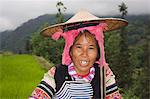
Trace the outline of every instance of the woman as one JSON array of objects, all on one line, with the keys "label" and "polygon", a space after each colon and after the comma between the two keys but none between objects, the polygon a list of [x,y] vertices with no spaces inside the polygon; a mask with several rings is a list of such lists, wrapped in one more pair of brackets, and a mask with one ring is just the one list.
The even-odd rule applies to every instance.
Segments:
[{"label": "woman", "polygon": [[121,99],[121,95],[119,94],[117,86],[115,81],[115,77],[105,61],[104,48],[103,32],[114,30],[122,27],[127,25],[127,21],[121,19],[107,18],[99,18],[85,11],[80,11],[74,16],[66,22],[61,24],[54,25],[46,28],[41,32],[44,36],[49,36],[56,40],[57,40],[61,37],[65,38],[65,46],[64,51],[62,57],[62,64],[59,65],[55,67],[52,67],[44,76],[44,77],[41,82],[36,88],[33,92],[30,98],[41,99],[76,99],[92,99],[90,98],[97,99]]}]

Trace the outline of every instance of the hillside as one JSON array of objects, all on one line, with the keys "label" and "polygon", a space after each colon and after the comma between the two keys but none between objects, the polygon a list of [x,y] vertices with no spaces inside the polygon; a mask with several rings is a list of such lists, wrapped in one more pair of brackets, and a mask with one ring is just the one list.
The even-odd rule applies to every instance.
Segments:
[{"label": "hillside", "polygon": [[[0,33],[0,51],[11,51],[15,53],[28,53],[26,49],[26,46],[30,37],[34,32],[38,31],[41,27],[42,26],[46,23],[50,24],[54,24],[55,22],[55,17],[54,13],[53,15],[46,14],[38,17],[34,19],[32,19],[26,22],[16,29],[11,31],[5,31]],[[134,38],[136,37],[134,36],[139,37],[142,35],[144,29],[146,29],[142,26],[150,23],[150,20],[147,18],[150,16],[146,15],[141,15],[137,16],[133,15],[134,16],[129,16],[125,18],[129,21],[129,25],[133,25],[132,27],[136,28],[137,27],[140,25],[140,28],[143,28],[143,30],[140,29],[140,31],[133,31],[136,29],[130,30],[132,31],[131,33],[129,30],[128,35],[132,35],[129,38],[129,42],[131,39],[131,43],[135,44],[134,43],[139,39]],[[71,17],[73,15],[65,15],[65,20]],[[118,17],[116,16],[109,16],[110,17]],[[103,17],[107,17],[107,16],[103,16]]]},{"label": "hillside", "polygon": [[[19,27],[17,28],[13,31],[5,31],[1,33],[0,32],[1,47],[0,47],[1,49],[0,50],[7,50],[12,51],[17,53],[18,51],[22,51],[20,52],[25,53],[26,51],[25,49],[26,43],[25,43],[32,33],[39,29],[41,25],[42,25],[46,22],[48,22],[49,24],[50,20],[48,19],[52,19],[53,20],[54,19],[54,15],[43,15],[45,16],[40,16],[35,19],[32,19],[27,22],[26,22]],[[54,21],[50,21],[52,22]]]},{"label": "hillside", "polygon": [[20,26],[14,30],[10,31],[5,31],[0,33],[0,50],[3,51],[11,51],[17,53],[24,53],[28,52],[26,50],[26,44],[27,40],[29,40],[31,35],[33,35],[31,34],[39,30],[43,24],[44,25],[46,23],[50,24],[54,24],[55,22],[55,15],[51,15],[47,14],[46,15],[40,16],[34,19],[32,19],[24,23]]}]

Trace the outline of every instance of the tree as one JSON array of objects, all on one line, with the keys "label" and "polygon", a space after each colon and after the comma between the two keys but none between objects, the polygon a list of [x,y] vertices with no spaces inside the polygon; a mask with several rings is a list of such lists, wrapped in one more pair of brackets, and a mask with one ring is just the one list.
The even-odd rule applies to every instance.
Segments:
[{"label": "tree", "polygon": [[29,38],[26,42],[25,49],[26,49],[26,53],[30,54],[32,51],[32,45],[29,43],[31,43]]},{"label": "tree", "polygon": [[[34,33],[33,34],[31,38],[31,42],[30,40],[32,47],[32,53],[38,56],[42,56],[43,57],[48,61],[52,63],[57,64],[61,63],[61,54],[63,50],[64,42],[63,40],[55,41],[50,38],[46,38],[41,35],[40,36],[40,31],[38,31]],[[44,25],[43,27],[45,27]]]},{"label": "tree", "polygon": [[106,60],[108,61],[109,65],[113,72],[116,76],[117,80],[116,80],[118,83],[118,78],[122,78],[120,74],[121,74],[120,71],[120,60],[119,62],[120,55],[121,51],[120,53],[120,48],[119,46],[121,38],[119,32],[117,31],[113,31],[109,33],[105,33],[105,42],[106,56]]},{"label": "tree", "polygon": [[124,2],[122,2],[121,5],[117,6],[119,7],[119,10],[121,14],[121,18],[124,18],[127,14],[128,10],[127,12],[127,8],[128,8]]},{"label": "tree", "polygon": [[[142,34],[141,39],[144,41],[139,45],[143,52],[142,54],[141,52],[141,65],[139,74],[134,84],[135,85],[134,88],[133,88],[136,93],[136,95],[140,97],[140,99],[149,99],[150,95],[150,89],[149,84],[150,86],[150,78],[149,80],[150,73],[149,75],[150,71],[149,67],[150,65],[149,66],[150,58],[150,44],[149,40],[150,38],[149,31],[149,27],[148,27],[150,24],[150,22],[147,22],[149,24],[144,24],[143,27],[141,24],[140,28],[142,26],[143,30],[143,36]],[[150,19],[148,20],[150,21]]]},{"label": "tree", "polygon": [[56,5],[58,12],[56,15],[56,23],[60,23],[64,21],[63,11],[64,13],[66,9],[67,9],[61,1],[59,1],[59,3],[58,1]]},{"label": "tree", "polygon": [[[125,28],[122,28],[120,31],[120,38],[121,36],[120,45],[120,52],[121,52],[119,56],[120,56],[119,58],[120,66],[119,64],[120,71],[119,75],[120,77],[118,79],[119,82],[118,82],[121,87],[127,89],[131,86],[129,85],[132,85],[132,79],[131,81],[132,73],[132,68],[130,64],[129,57],[131,56],[129,56],[128,41],[127,31],[128,32]],[[121,5],[117,6],[119,7],[119,10],[121,14],[121,18],[125,19],[125,16],[127,16],[127,11],[128,13],[127,8],[128,8],[124,2],[122,2]]]},{"label": "tree", "polygon": [[[40,35],[40,32],[43,28],[48,26],[49,24],[48,25],[47,23],[43,25],[38,31],[33,34],[31,38],[32,50],[33,54],[44,57],[44,58],[50,62],[54,63],[55,64],[61,63],[61,56],[63,49],[64,45],[64,41],[63,39],[56,41],[52,40],[50,37],[46,38],[44,38],[44,37]],[[66,9],[66,8],[62,2],[57,2],[56,6],[58,10],[58,13],[56,15],[56,23],[59,23],[64,21],[64,19],[62,11],[65,11]]]}]

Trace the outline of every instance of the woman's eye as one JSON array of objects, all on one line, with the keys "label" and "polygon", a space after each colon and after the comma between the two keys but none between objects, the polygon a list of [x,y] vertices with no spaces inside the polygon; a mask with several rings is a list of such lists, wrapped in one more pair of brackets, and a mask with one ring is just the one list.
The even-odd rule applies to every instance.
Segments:
[{"label": "woman's eye", "polygon": [[94,49],[94,47],[90,47],[89,49]]},{"label": "woman's eye", "polygon": [[81,48],[81,46],[76,46],[76,48]]}]

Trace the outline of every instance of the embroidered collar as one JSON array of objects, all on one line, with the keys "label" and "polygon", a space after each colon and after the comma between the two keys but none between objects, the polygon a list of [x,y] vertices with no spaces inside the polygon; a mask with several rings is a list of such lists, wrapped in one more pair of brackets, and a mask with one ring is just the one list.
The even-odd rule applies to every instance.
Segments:
[{"label": "embroidered collar", "polygon": [[76,80],[83,80],[87,82],[91,82],[94,77],[95,73],[95,68],[93,67],[90,68],[90,72],[86,75],[84,76],[78,75],[76,71],[75,70],[73,63],[71,63],[68,67],[68,72],[71,77],[72,78]]}]

